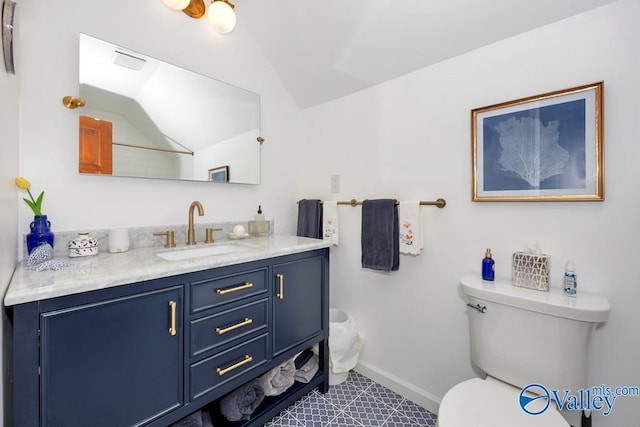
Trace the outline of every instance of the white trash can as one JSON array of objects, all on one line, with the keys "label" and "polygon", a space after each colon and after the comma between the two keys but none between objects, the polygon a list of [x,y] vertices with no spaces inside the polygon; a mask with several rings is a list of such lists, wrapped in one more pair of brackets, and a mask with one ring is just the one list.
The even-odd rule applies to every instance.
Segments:
[{"label": "white trash can", "polygon": [[354,368],[357,364],[362,344],[355,322],[352,317],[345,312],[341,310],[330,308],[330,314],[329,337],[329,358],[330,360],[329,385],[337,385],[347,380],[350,370]]}]

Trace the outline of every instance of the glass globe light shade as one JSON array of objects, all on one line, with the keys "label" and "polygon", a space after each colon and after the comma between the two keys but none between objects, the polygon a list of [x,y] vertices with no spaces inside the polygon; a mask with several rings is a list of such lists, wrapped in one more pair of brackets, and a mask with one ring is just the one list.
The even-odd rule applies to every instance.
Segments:
[{"label": "glass globe light shade", "polygon": [[216,31],[222,34],[230,33],[235,28],[236,22],[236,17],[233,9],[226,1],[214,0],[209,7],[207,14],[209,22]]},{"label": "glass globe light shade", "polygon": [[191,0],[163,0],[164,4],[171,9],[176,10],[182,10],[186,8],[189,4]]}]

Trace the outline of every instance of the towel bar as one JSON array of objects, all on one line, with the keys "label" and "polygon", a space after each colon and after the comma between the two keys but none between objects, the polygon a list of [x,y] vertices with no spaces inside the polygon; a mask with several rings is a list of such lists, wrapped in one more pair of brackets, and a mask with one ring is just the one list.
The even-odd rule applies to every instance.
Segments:
[{"label": "towel bar", "polygon": [[[444,208],[446,205],[446,200],[441,198],[436,199],[438,200],[432,201],[421,201],[418,203],[422,206],[434,205],[440,208]],[[337,204],[340,205],[349,205],[353,207],[360,205],[362,205],[362,201],[357,201],[356,199],[352,199],[349,201],[338,201]],[[400,202],[396,200],[395,203],[397,206]]]},{"label": "towel bar", "polygon": [[[438,198],[437,200],[433,201],[421,201],[418,203],[422,206],[436,206],[439,208],[444,208],[446,205],[446,200],[442,198]],[[362,205],[362,201],[357,201],[356,199],[352,199],[349,201],[338,201],[337,204],[340,205],[349,205],[353,207],[360,205]],[[396,200],[395,203],[397,206],[400,202]],[[322,204],[322,200],[320,203]]]}]

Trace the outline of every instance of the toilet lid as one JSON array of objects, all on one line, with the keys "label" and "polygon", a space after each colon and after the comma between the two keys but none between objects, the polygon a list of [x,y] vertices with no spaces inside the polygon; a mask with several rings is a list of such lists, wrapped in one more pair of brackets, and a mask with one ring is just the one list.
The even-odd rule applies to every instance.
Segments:
[{"label": "toilet lid", "polygon": [[438,427],[466,427],[470,426],[479,427],[538,427],[542,426],[557,427],[569,427],[568,423],[557,410],[553,401],[546,411],[539,415],[530,415],[523,411],[519,404],[520,389],[504,384],[497,383],[475,378],[458,384],[448,391],[442,400],[438,413]]}]

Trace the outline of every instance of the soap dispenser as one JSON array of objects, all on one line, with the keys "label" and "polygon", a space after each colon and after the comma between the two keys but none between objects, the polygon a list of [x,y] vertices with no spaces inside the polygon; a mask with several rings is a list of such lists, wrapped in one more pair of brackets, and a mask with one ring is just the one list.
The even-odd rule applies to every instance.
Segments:
[{"label": "soap dispenser", "polygon": [[254,221],[249,221],[249,233],[254,236],[267,236],[270,234],[269,231],[268,222],[266,221],[260,205],[259,204],[258,210],[254,217]]},{"label": "soap dispenser", "polygon": [[261,205],[259,205],[258,210],[255,216],[254,220],[257,221],[264,221],[265,219],[264,214],[263,214],[261,209]]}]

